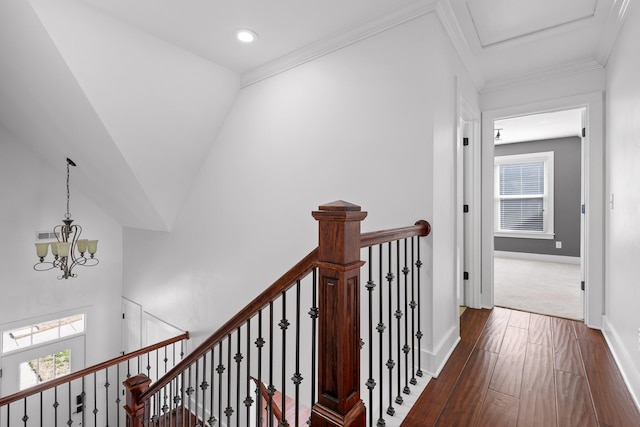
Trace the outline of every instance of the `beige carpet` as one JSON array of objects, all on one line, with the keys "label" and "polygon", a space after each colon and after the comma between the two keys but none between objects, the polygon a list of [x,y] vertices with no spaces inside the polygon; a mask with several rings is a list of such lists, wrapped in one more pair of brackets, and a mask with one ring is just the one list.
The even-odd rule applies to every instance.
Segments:
[{"label": "beige carpet", "polygon": [[573,264],[557,263],[512,259],[495,257],[494,266],[494,301],[496,306],[506,307],[536,313],[579,320],[583,319],[582,291],[580,289],[580,266]]}]

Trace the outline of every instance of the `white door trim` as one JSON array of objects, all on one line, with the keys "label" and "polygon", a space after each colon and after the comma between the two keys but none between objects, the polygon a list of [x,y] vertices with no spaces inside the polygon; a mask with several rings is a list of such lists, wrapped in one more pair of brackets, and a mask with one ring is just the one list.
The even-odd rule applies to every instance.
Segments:
[{"label": "white door trim", "polygon": [[482,262],[482,276],[481,303],[483,307],[491,308],[494,304],[493,286],[494,282],[493,261],[494,242],[493,237],[494,211],[493,194],[493,169],[494,145],[493,124],[495,120],[552,111],[582,108],[586,109],[587,131],[584,146],[584,180],[585,190],[584,195],[586,208],[584,241],[585,247],[584,255],[586,288],[585,295],[585,323],[592,328],[601,328],[604,310],[604,183],[604,105],[602,92],[593,92],[580,95],[486,111],[482,113],[482,240],[481,246]]}]

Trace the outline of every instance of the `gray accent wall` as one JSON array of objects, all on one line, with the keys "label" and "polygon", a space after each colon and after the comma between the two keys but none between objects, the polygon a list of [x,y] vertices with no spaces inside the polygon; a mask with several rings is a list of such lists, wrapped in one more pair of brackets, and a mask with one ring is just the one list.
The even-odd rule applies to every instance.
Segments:
[{"label": "gray accent wall", "polygon": [[[581,204],[581,140],[578,136],[554,139],[495,145],[495,156],[499,156],[554,151],[554,219],[555,239],[531,239],[500,237],[494,237],[495,251],[519,252],[576,257],[580,257],[580,226]],[[556,241],[562,241],[562,249],[556,249]]]}]

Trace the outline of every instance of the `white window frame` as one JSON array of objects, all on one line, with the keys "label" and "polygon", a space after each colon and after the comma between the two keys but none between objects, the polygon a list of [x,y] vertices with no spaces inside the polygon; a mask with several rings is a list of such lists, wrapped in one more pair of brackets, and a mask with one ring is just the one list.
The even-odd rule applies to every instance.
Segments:
[{"label": "white window frame", "polygon": [[[545,152],[529,153],[514,155],[498,156],[494,156],[494,237],[500,237],[540,239],[555,239],[554,226],[554,151]],[[543,213],[543,231],[525,231],[521,230],[515,231],[500,229],[500,203],[501,197],[499,193],[500,189],[499,182],[500,178],[499,165],[537,162],[544,161],[544,178]]]}]

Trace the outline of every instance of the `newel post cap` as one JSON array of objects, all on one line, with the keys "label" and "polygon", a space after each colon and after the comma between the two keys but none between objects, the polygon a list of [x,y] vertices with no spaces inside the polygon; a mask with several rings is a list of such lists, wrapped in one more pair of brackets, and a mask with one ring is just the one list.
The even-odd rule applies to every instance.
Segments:
[{"label": "newel post cap", "polygon": [[328,203],[319,206],[317,211],[312,212],[313,217],[318,220],[334,220],[351,221],[349,220],[361,221],[367,216],[367,212],[361,211],[361,207],[357,205],[341,200]]}]

